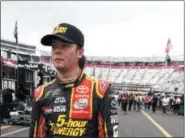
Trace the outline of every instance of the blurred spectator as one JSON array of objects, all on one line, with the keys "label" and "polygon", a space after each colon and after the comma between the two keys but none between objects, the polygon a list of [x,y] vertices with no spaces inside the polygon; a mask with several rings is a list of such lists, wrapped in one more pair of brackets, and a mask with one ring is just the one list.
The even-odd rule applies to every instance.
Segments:
[{"label": "blurred spectator", "polygon": [[128,97],[129,107],[129,111],[131,111],[132,106],[134,99],[133,93],[130,93]]},{"label": "blurred spectator", "polygon": [[122,97],[122,109],[124,114],[126,115],[127,113],[127,108],[128,100],[128,96],[125,92]]},{"label": "blurred spectator", "polygon": [[162,110],[164,114],[167,114],[167,107],[169,103],[169,100],[166,95],[165,95],[163,99],[161,100],[162,102]]},{"label": "blurred spectator", "polygon": [[148,110],[150,110],[151,103],[152,101],[151,97],[148,97]]},{"label": "blurred spectator", "polygon": [[133,107],[135,111],[136,109],[137,101],[136,97],[137,99],[137,94],[134,94]]},{"label": "blurred spectator", "polygon": [[153,113],[155,113],[158,100],[157,96],[155,94],[152,99],[152,107]]},{"label": "blurred spectator", "polygon": [[139,94],[138,94],[136,98],[137,110],[139,112],[141,110],[142,98]]}]

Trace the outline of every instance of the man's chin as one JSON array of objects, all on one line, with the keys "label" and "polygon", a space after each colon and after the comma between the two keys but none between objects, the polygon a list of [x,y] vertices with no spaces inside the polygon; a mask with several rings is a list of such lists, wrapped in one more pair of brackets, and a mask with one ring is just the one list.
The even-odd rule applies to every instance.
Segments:
[{"label": "man's chin", "polygon": [[64,71],[65,69],[65,67],[63,66],[55,66],[55,68],[59,71]]}]

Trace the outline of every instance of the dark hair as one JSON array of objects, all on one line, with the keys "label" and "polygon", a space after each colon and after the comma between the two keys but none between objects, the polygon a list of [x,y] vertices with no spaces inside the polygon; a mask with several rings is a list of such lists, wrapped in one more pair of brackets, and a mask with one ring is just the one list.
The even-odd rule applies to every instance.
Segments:
[{"label": "dark hair", "polygon": [[86,62],[86,57],[84,55],[79,59],[78,63],[81,70],[82,69],[83,70],[85,66]]}]

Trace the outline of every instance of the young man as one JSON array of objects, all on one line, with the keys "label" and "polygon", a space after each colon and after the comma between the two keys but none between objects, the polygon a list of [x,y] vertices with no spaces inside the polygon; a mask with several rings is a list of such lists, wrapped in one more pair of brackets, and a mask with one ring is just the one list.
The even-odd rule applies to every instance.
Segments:
[{"label": "young man", "polygon": [[55,79],[51,82],[41,86],[35,91],[32,115],[32,121],[30,129],[30,138],[37,137],[41,138],[44,137],[54,138],[83,137],[91,138],[104,137],[118,137],[118,119],[116,105],[116,101],[114,98],[110,83],[107,81],[92,78],[83,73],[83,69],[85,64],[84,49],[84,37],[82,33],[79,29],[72,25],[65,23],[60,23],[54,30],[52,34],[44,36],[41,40],[41,44],[48,46],[52,46],[52,61],[54,65],[57,70],[57,74]]}]

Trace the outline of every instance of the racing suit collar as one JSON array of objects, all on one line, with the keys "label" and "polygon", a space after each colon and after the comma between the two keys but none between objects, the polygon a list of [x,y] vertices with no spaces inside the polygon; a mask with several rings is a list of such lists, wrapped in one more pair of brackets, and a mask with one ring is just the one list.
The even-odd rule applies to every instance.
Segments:
[{"label": "racing suit collar", "polygon": [[87,74],[83,73],[83,71],[81,71],[78,76],[76,80],[72,82],[70,81],[66,82],[62,82],[58,73],[57,72],[56,79],[60,86],[67,88],[76,86],[80,84],[84,79],[86,75]]}]

